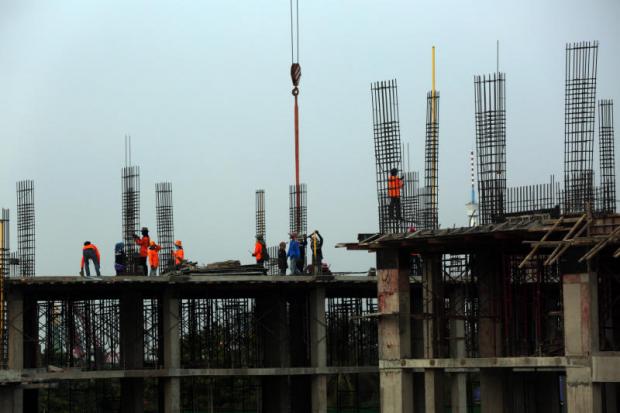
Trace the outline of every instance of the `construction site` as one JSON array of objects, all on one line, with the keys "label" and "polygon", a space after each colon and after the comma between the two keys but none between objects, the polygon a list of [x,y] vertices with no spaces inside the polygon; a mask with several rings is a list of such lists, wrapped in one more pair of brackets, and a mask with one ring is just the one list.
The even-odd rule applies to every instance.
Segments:
[{"label": "construction site", "polygon": [[[564,153],[548,153],[549,158],[563,158],[563,170],[530,185],[508,187],[507,148],[506,73],[498,71],[474,76],[470,112],[475,128],[475,147],[469,154],[469,171],[440,163],[440,93],[436,88],[435,50],[432,46],[432,79],[426,98],[425,130],[422,167],[411,163],[408,145],[402,140],[397,79],[369,81],[366,122],[371,126],[362,145],[374,154],[376,178],[376,232],[351,233],[349,239],[333,240],[332,245],[348,254],[373,254],[376,264],[367,271],[348,271],[325,264],[315,244],[310,244],[308,193],[321,182],[302,182],[300,170],[300,125],[298,100],[302,100],[298,10],[291,1],[291,139],[294,144],[294,182],[282,191],[288,198],[288,230],[293,240],[298,234],[302,248],[299,269],[282,267],[276,237],[268,238],[266,190],[258,187],[253,195],[256,238],[266,247],[253,264],[242,264],[243,258],[200,265],[197,257],[173,258],[178,247],[172,181],[155,183],[156,236],[159,246],[159,274],[148,277],[142,270],[139,236],[141,230],[141,167],[132,162],[131,137],[125,137],[125,161],[120,173],[119,248],[126,260],[115,276],[49,275],[36,269],[35,180],[16,182],[16,237],[11,233],[9,209],[2,209],[0,224],[0,413],[424,413],[620,413],[620,215],[617,209],[613,99],[597,89],[599,42],[568,43],[565,48],[564,137],[547,137],[564,143]],[[440,207],[465,211],[467,226],[442,226],[439,211],[439,174],[469,173],[470,202]]]}]

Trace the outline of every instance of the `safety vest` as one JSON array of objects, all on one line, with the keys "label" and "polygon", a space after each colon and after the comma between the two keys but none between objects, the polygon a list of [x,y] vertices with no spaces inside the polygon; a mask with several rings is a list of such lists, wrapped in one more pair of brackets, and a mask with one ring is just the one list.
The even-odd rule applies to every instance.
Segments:
[{"label": "safety vest", "polygon": [[402,180],[399,177],[395,176],[389,176],[388,183],[388,196],[392,198],[400,198],[401,194],[401,189],[404,185]]}]

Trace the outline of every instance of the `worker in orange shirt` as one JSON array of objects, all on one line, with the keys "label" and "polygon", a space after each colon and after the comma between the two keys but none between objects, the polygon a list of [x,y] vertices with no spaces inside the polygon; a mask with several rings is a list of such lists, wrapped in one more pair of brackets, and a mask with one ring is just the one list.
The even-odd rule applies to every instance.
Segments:
[{"label": "worker in orange shirt", "polygon": [[87,277],[90,277],[90,266],[89,261],[93,261],[94,266],[97,276],[101,276],[100,271],[100,254],[98,248],[93,244],[89,240],[84,242],[81,264],[80,275],[84,277],[84,269],[85,267]]},{"label": "worker in orange shirt", "polygon": [[173,257],[174,259],[174,263],[177,268],[183,263],[184,259],[184,251],[181,240],[176,240],[174,243],[176,250],[172,252]]},{"label": "worker in orange shirt", "polygon": [[150,243],[149,231],[147,227],[143,227],[141,231],[142,236],[141,238],[137,235],[135,233],[133,237],[136,244],[140,246],[139,255],[137,260],[137,264],[143,275],[148,276],[148,268],[147,264],[148,250]]},{"label": "worker in orange shirt", "polygon": [[256,234],[256,241],[254,251],[251,255],[256,258],[256,260],[257,264],[262,265],[263,265],[267,255],[266,247],[262,235],[258,234],[257,236]]},{"label": "worker in orange shirt", "polygon": [[156,276],[159,264],[159,258],[158,253],[161,249],[161,246],[157,245],[155,241],[151,240],[147,251],[148,257],[149,265],[151,269],[150,272],[150,276]]},{"label": "worker in orange shirt", "polygon": [[392,168],[390,171],[390,175],[388,179],[388,195],[390,202],[388,208],[389,219],[394,219],[401,220],[401,190],[404,185],[404,178],[397,176],[398,172],[398,168]]}]

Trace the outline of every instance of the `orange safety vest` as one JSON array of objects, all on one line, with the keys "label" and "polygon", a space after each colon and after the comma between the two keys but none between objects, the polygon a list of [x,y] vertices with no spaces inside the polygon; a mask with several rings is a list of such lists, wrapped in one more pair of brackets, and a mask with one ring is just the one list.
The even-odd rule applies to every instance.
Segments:
[{"label": "orange safety vest", "polygon": [[158,268],[159,263],[159,259],[158,252],[162,248],[158,245],[155,245],[155,248],[148,248],[148,255],[149,263],[150,267]]},{"label": "orange safety vest", "polygon": [[176,265],[180,265],[182,262],[184,258],[184,250],[182,249],[177,249],[177,250],[173,252],[174,260],[175,258],[175,263]]},{"label": "orange safety vest", "polygon": [[255,246],[254,255],[257,261],[261,261],[263,257],[262,245],[260,242],[256,242]]},{"label": "orange safety vest", "polygon": [[[100,263],[100,254],[98,249],[94,244],[90,244],[88,245],[83,247],[83,251],[89,249],[91,249],[95,251],[97,259]],[[82,256],[81,263],[81,268],[85,267],[84,266],[85,261],[84,260],[84,256]]]},{"label": "orange safety vest", "polygon": [[146,236],[141,237],[143,238],[139,238],[135,240],[136,244],[140,246],[139,256],[143,257],[147,257],[148,255],[148,248],[150,244],[150,237]]},{"label": "orange safety vest", "polygon": [[401,189],[404,185],[403,181],[399,177],[390,175],[388,181],[388,196],[392,198],[400,198],[401,194]]}]

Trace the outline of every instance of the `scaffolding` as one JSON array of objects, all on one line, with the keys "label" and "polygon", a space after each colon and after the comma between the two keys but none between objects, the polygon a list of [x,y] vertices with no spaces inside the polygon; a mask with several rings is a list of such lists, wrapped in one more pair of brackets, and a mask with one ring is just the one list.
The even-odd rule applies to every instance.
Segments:
[{"label": "scaffolding", "polygon": [[35,223],[34,200],[34,181],[30,180],[17,181],[17,221],[18,243],[19,269],[21,277],[33,277],[35,274]]},{"label": "scaffolding", "polygon": [[607,213],[612,213],[616,212],[616,186],[615,165],[614,142],[613,100],[601,100],[599,103],[599,148],[600,170],[600,195],[601,211]]},{"label": "scaffolding", "polygon": [[139,232],[140,226],[140,172],[138,166],[127,166],[122,168],[122,216],[123,230],[124,250],[127,262],[126,269],[126,274],[140,274],[141,272],[137,267],[138,247],[133,237]]},{"label": "scaffolding", "polygon": [[[390,216],[390,202],[400,202],[400,198],[396,201],[388,196],[388,182],[391,170],[397,168],[398,172],[402,172],[400,127],[399,118],[397,84],[396,79],[392,80],[376,82],[371,85],[374,145],[375,153],[377,194],[378,198],[379,229],[381,233],[394,233],[405,232],[407,226],[405,220],[398,218],[398,214]],[[395,208],[402,208],[400,204]]]},{"label": "scaffolding", "polygon": [[594,191],[593,155],[595,115],[596,107],[596,92],[597,70],[598,42],[581,42],[566,45],[565,114],[564,169],[564,210],[568,213],[578,213],[586,210],[588,204],[592,205],[594,198]]},{"label": "scaffolding", "polygon": [[427,97],[426,129],[425,152],[425,186],[424,205],[422,215],[423,228],[428,229],[434,229],[438,228],[438,146],[439,120],[439,92],[428,92]]},{"label": "scaffolding", "polygon": [[506,184],[506,118],[505,95],[505,73],[495,73],[487,76],[475,76],[474,80],[475,92],[476,146],[478,162],[479,223],[484,224],[501,221],[504,216]]},{"label": "scaffolding", "polygon": [[160,183],[156,183],[156,214],[158,242],[161,247],[160,257],[164,257],[160,261],[160,273],[162,274],[174,269],[174,263],[173,255],[174,247],[174,230],[173,209],[172,186],[171,182],[164,182]]},{"label": "scaffolding", "polygon": [[351,366],[372,365],[378,363],[377,334],[377,319],[369,316],[377,312],[377,298],[332,297],[327,299],[326,313],[327,329],[327,366]]}]

